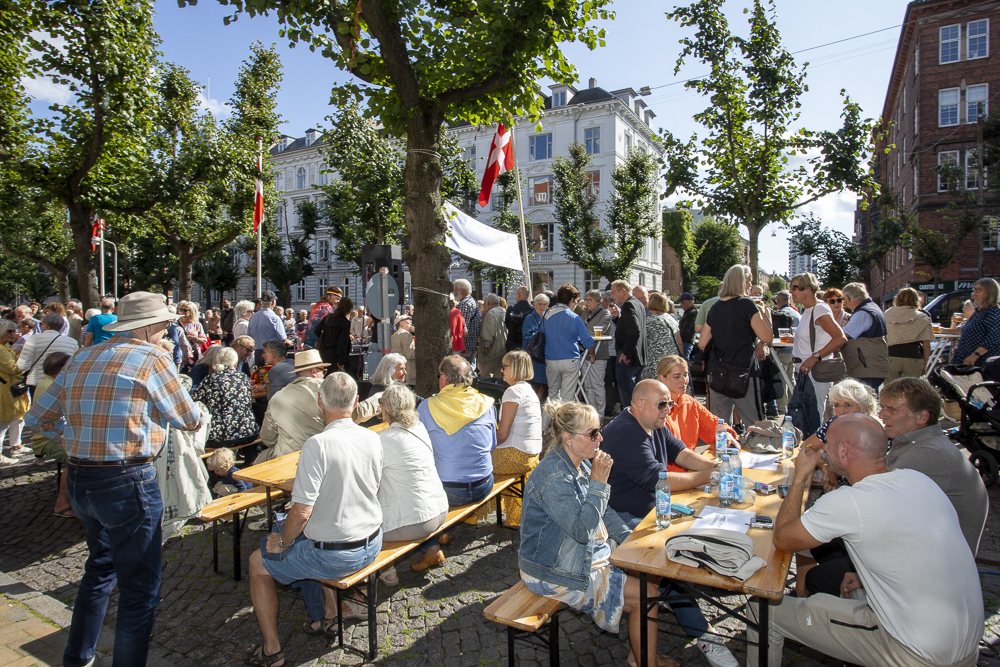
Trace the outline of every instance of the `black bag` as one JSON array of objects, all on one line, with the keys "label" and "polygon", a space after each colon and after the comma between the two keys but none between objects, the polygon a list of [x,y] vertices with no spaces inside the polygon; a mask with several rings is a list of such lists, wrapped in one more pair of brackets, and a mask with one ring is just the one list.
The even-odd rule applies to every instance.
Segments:
[{"label": "black bag", "polygon": [[546,340],[544,332],[544,327],[545,317],[542,315],[539,330],[534,334],[525,347],[525,350],[534,362],[541,364],[545,364],[545,348]]},{"label": "black bag", "polygon": [[749,388],[750,378],[750,368],[744,368],[716,359],[708,375],[708,384],[709,388],[724,396],[731,398],[742,398],[746,396]]},{"label": "black bag", "polygon": [[59,335],[57,335],[46,347],[41,354],[24,373],[24,380],[13,384],[8,388],[12,396],[16,398],[21,396],[28,392],[29,388],[26,383],[26,379],[40,360],[44,359],[46,354]]}]

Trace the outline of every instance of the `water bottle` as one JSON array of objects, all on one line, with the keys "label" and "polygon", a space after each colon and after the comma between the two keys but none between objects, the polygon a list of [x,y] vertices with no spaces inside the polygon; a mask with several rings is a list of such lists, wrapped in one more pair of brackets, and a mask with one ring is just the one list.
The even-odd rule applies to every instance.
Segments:
[{"label": "water bottle", "polygon": [[730,462],[733,467],[735,476],[738,480],[744,478],[742,474],[743,470],[742,461],[740,457],[738,448],[732,447],[729,451]]},{"label": "water bottle", "polygon": [[731,506],[736,500],[736,478],[732,464],[728,455],[723,455],[720,470],[720,476],[719,493],[720,505],[727,507]]},{"label": "water bottle", "polygon": [[791,416],[785,416],[782,432],[782,458],[790,458],[794,455],[795,433]]},{"label": "water bottle", "polygon": [[[716,431],[716,456],[719,457],[728,452],[729,448],[728,439],[728,432],[724,429]],[[719,419],[717,423],[721,426],[725,425],[724,419]]]},{"label": "water bottle", "polygon": [[661,471],[659,474],[659,479],[656,486],[655,494],[656,524],[658,531],[670,527],[671,490],[667,476],[667,472]]}]

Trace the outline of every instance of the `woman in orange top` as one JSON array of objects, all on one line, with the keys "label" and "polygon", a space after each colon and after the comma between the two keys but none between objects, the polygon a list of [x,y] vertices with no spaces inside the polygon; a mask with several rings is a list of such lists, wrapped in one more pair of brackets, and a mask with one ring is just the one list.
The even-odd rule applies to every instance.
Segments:
[{"label": "woman in orange top", "polygon": [[[657,377],[670,391],[674,405],[666,419],[666,425],[670,432],[684,442],[687,448],[693,450],[700,440],[710,444],[710,453],[715,454],[715,440],[717,431],[721,429],[729,433],[732,440],[736,443],[734,430],[725,424],[719,424],[719,419],[695,398],[685,393],[689,380],[688,364],[681,356],[669,355],[662,358],[657,365]],[[668,471],[685,472],[684,468],[672,463],[668,465]]]}]

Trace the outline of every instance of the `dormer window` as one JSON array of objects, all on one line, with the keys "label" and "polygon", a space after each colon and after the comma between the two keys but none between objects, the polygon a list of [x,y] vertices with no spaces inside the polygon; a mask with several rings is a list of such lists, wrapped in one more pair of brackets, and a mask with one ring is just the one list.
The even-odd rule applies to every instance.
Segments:
[{"label": "dormer window", "polygon": [[312,145],[319,137],[319,132],[314,129],[308,129],[305,134],[305,140],[306,146]]},{"label": "dormer window", "polygon": [[556,107],[565,106],[567,102],[567,92],[565,90],[558,92],[554,93],[552,99],[552,107]]}]

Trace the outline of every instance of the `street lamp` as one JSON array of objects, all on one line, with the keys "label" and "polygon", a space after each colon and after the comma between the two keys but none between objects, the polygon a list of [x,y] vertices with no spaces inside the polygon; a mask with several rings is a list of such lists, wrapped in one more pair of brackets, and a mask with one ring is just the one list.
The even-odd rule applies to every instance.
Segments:
[{"label": "street lamp", "polygon": [[92,237],[92,244],[101,244],[102,257],[101,278],[100,282],[101,286],[101,297],[103,298],[105,292],[104,289],[104,277],[103,259],[104,255],[103,250],[103,244],[111,244],[114,250],[114,261],[113,265],[114,273],[114,298],[117,303],[118,297],[117,290],[118,268],[118,252],[116,244],[102,237]]}]

